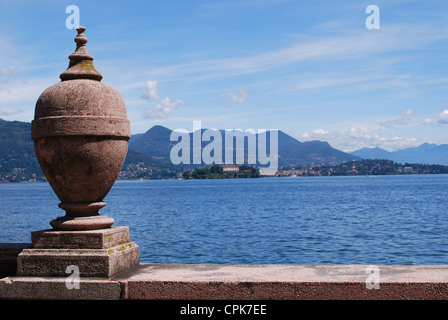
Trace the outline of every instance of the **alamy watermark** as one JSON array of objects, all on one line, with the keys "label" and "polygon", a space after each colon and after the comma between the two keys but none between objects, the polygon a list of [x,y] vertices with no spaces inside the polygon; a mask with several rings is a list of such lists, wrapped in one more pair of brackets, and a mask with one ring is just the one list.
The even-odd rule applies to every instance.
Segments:
[{"label": "alamy watermark", "polygon": [[67,29],[75,29],[79,27],[80,25],[80,11],[78,6],[74,5],[70,5],[66,7],[66,11],[64,11],[68,14],[70,14],[67,18],[65,24]]},{"label": "alamy watermark", "polygon": [[71,290],[74,289],[80,289],[80,274],[79,267],[75,265],[68,265],[65,272],[70,275],[66,278],[65,284],[67,289]]},{"label": "alamy watermark", "polygon": [[[170,141],[179,141],[172,148],[170,152],[170,159],[173,164],[204,164],[208,165],[215,164],[250,164],[254,165],[267,166],[266,169],[274,171],[278,170],[278,129],[273,129],[269,130],[263,129],[256,130],[252,129],[243,130],[239,129],[228,129],[224,130],[210,129],[202,130],[201,121],[193,121],[193,132],[191,133],[184,129],[177,129],[171,132]],[[207,145],[203,146],[203,142],[209,142]],[[269,152],[267,147],[268,141],[269,136]]]},{"label": "alamy watermark", "polygon": [[376,29],[380,29],[380,10],[378,6],[374,5],[369,5],[366,9],[365,13],[370,15],[366,18],[365,24],[366,28],[370,30]]},{"label": "alamy watermark", "polygon": [[380,271],[378,267],[376,266],[371,265],[366,267],[366,272],[367,276],[366,281],[366,288],[370,290],[375,289],[380,289]]}]

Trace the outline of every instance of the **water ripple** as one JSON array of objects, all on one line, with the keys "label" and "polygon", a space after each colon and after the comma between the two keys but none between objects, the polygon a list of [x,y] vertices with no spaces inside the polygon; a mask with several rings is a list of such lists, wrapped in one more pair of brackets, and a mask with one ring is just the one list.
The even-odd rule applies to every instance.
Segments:
[{"label": "water ripple", "polygon": [[[115,219],[115,225],[130,225],[131,239],[139,244],[142,262],[167,263],[268,264],[448,264],[448,204],[448,175],[413,175],[409,176],[379,176],[374,179],[359,177],[266,178],[260,179],[220,180],[118,181],[105,199],[107,206],[100,212]],[[49,228],[49,221],[64,214],[57,206],[58,201],[48,184],[42,183],[27,184],[0,184],[0,223],[4,226],[0,242],[30,242],[30,231]]]}]

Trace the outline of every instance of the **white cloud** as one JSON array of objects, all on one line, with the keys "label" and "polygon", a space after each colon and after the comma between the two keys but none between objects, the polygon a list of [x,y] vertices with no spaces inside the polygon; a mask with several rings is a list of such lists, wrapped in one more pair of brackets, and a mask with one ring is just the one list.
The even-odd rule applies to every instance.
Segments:
[{"label": "white cloud", "polygon": [[159,118],[157,119],[166,118],[170,114],[174,112],[179,106],[184,104],[184,101],[179,99],[172,101],[169,97],[165,97],[161,98],[159,95],[158,80],[153,81],[149,80],[146,83],[143,94],[143,98],[147,100],[161,100],[151,109],[147,110],[143,113],[144,118]]},{"label": "white cloud", "polygon": [[375,129],[366,127],[351,127],[349,131],[348,132],[348,136],[355,139],[362,139],[367,141],[380,139],[380,135]]},{"label": "white cloud", "polygon": [[412,116],[410,117],[414,116],[414,113],[412,109],[408,109],[405,113],[406,116]]},{"label": "white cloud", "polygon": [[243,89],[244,90],[240,90],[239,95],[235,93],[231,92],[229,92],[226,94],[221,94],[221,98],[222,97],[230,98],[231,101],[237,103],[242,103],[246,102],[248,96],[248,92],[247,91]]},{"label": "white cloud", "polygon": [[1,69],[0,74],[4,76],[11,76],[15,74],[16,72],[16,67],[12,65],[6,67],[4,67]]},{"label": "white cloud", "polygon": [[379,147],[388,151],[392,151],[405,148],[419,146],[422,142],[413,137],[403,137],[395,136],[391,137],[386,134],[377,128],[373,127],[353,127],[345,132],[341,132],[333,134],[335,140],[334,145],[339,149],[350,152],[366,147]]},{"label": "white cloud", "polygon": [[184,104],[184,101],[180,100],[172,101],[167,97],[164,98],[160,100],[162,101],[153,107],[155,108],[148,110],[144,113],[145,118],[164,118],[166,117],[177,109],[177,107]]},{"label": "white cloud", "polygon": [[143,95],[143,98],[150,100],[152,99],[156,100],[160,99],[159,95],[158,94],[158,81],[153,81],[149,80],[151,81],[147,81]]},{"label": "white cloud", "polygon": [[436,118],[428,118],[422,121],[424,122],[421,123],[428,125],[441,125],[448,124],[448,109],[444,109]]},{"label": "white cloud", "polygon": [[391,119],[387,119],[380,122],[380,126],[387,128],[396,128],[405,126],[411,123],[414,117],[414,113],[413,110],[409,109],[401,116],[396,118]]},{"label": "white cloud", "polygon": [[0,116],[8,116],[15,115],[21,113],[21,110],[17,108],[11,108],[3,107],[1,108],[0,109]]},{"label": "white cloud", "polygon": [[[365,125],[352,125],[347,129],[337,130],[325,130],[321,128],[303,133],[300,138],[306,141],[316,140],[327,141],[335,148],[346,152],[351,152],[366,147],[379,147],[389,151],[418,146],[423,142],[413,137],[388,136],[383,127],[377,124],[369,126]],[[410,110],[407,114],[411,114]]]},{"label": "white cloud", "polygon": [[403,137],[395,136],[391,137],[387,135],[387,132],[383,132],[383,128],[375,126],[368,127],[364,126],[359,127],[353,127],[345,132],[333,134],[336,140],[339,148],[346,151],[352,151],[366,147],[379,147],[386,150],[391,151],[420,145],[422,142],[413,137]]},{"label": "white cloud", "polygon": [[300,136],[299,140],[304,139],[302,140],[308,141],[315,140],[319,140],[326,139],[326,136],[331,132],[321,128],[320,129],[312,130],[312,132],[311,133],[307,132],[305,132]]},{"label": "white cloud", "polygon": [[402,149],[406,148],[419,146],[422,142],[413,137],[393,137],[389,139],[383,138],[382,137],[380,147],[382,148],[390,151]]},{"label": "white cloud", "polygon": [[36,101],[42,92],[47,88],[55,83],[54,77],[47,78],[31,78],[26,80],[20,81],[16,80],[12,80],[3,85],[0,91],[0,103],[5,105],[6,104],[10,106],[13,104],[29,104],[33,108]]},{"label": "white cloud", "polygon": [[323,129],[319,128],[321,129],[313,130],[313,134],[314,133],[318,135],[325,135],[329,133],[330,132]]},{"label": "white cloud", "polygon": [[[151,69],[151,75],[161,75],[179,80],[186,79],[190,81],[250,74],[289,65],[321,60],[339,62],[345,60],[361,59],[364,61],[378,54],[400,51],[404,52],[415,49],[419,49],[434,42],[448,38],[448,29],[435,29],[427,25],[411,25],[401,24],[388,26],[387,32],[376,33],[372,32],[367,33],[362,29],[358,32],[352,32],[338,36],[324,37],[308,37],[306,41],[302,39],[296,43],[289,46],[246,56],[227,58],[215,58],[209,59],[205,58],[176,65],[170,65]],[[405,75],[390,85],[402,87],[407,87],[409,75]],[[328,83],[313,83],[312,87],[328,86]]]}]

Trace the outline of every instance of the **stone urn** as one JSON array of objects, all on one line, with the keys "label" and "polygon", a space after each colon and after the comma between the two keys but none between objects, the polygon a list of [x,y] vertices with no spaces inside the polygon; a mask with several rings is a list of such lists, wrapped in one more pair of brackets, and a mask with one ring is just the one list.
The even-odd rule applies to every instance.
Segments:
[{"label": "stone urn", "polygon": [[69,56],[69,68],[60,75],[61,81],[51,86],[43,92],[37,100],[31,134],[33,140],[38,161],[50,185],[61,202],[58,206],[66,211],[66,215],[49,222],[55,230],[91,230],[111,227],[114,221],[112,218],[99,214],[99,210],[106,205],[103,200],[110,190],[119,174],[125,160],[130,136],[130,124],[127,118],[125,102],[120,94],[112,87],[101,82],[102,76],[94,67],[93,58],[86,50],[87,39],[84,34],[85,28],[80,26],[75,41],[77,45],[74,53]]}]

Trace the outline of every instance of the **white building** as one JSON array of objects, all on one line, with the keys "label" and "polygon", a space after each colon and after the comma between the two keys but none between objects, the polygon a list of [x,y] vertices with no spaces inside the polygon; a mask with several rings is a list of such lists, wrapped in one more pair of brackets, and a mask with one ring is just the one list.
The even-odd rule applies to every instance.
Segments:
[{"label": "white building", "polygon": [[237,165],[222,165],[223,172],[235,172],[239,171],[239,166]]},{"label": "white building", "polygon": [[404,173],[413,173],[413,168],[411,167],[404,167],[403,172]]}]

